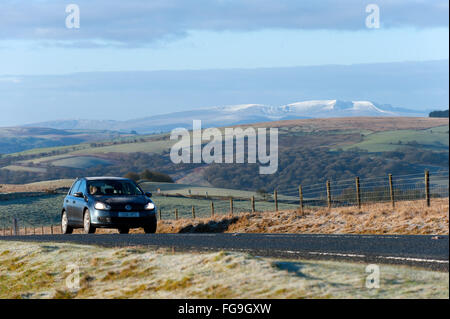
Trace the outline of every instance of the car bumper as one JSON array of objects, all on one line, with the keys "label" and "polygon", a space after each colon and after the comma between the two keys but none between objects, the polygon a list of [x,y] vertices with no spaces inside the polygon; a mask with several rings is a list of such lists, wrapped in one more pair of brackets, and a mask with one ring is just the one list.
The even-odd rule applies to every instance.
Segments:
[{"label": "car bumper", "polygon": [[139,217],[119,217],[119,212],[101,211],[95,210],[91,217],[91,223],[94,227],[105,228],[126,227],[135,228],[142,227],[153,224],[157,222],[155,210],[142,212],[134,212],[139,213]]}]

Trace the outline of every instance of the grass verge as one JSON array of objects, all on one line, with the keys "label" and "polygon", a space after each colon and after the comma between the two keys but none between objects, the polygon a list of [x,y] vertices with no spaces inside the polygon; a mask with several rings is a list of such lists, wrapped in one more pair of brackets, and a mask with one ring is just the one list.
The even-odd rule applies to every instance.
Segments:
[{"label": "grass verge", "polygon": [[255,257],[242,253],[219,252],[215,253],[178,253],[168,250],[135,247],[121,248],[105,248],[72,244],[42,243],[0,242],[0,298],[449,298],[449,274],[416,269],[402,266],[390,266],[380,265],[380,289],[367,289],[365,283],[368,275],[365,264],[321,261],[285,260]]}]

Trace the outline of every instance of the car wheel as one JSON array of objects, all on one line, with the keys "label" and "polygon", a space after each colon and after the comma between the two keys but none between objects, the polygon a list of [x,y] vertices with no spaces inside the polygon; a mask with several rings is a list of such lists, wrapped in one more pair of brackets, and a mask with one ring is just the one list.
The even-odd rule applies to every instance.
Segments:
[{"label": "car wheel", "polygon": [[84,229],[84,233],[87,234],[95,233],[96,229],[91,224],[90,214],[88,210],[86,210],[84,214],[83,221]]},{"label": "car wheel", "polygon": [[125,227],[120,227],[122,228],[118,228],[118,232],[121,234],[128,234],[129,232],[129,228]]},{"label": "car wheel", "polygon": [[73,231],[73,229],[70,225],[69,227],[68,219],[66,211],[63,211],[61,218],[61,233],[64,234],[71,234]]},{"label": "car wheel", "polygon": [[144,232],[147,234],[151,233],[155,233],[157,228],[157,223],[155,222],[146,226],[144,226]]}]

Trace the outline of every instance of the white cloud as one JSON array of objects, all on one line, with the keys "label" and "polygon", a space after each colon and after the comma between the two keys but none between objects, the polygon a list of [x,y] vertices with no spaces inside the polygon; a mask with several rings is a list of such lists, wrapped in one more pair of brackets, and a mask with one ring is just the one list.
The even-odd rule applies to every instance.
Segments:
[{"label": "white cloud", "polygon": [[104,40],[105,46],[117,45],[140,46],[157,40],[184,37],[189,30],[228,31],[252,31],[266,29],[314,29],[357,30],[364,29],[366,16],[365,8],[368,3],[376,3],[380,8],[381,22],[382,28],[399,27],[448,27],[448,0],[415,1],[407,0],[345,0],[298,1],[294,0],[204,0],[189,1],[183,0],[95,0],[73,0],[79,5],[81,13],[81,29],[65,29],[65,3],[61,2],[33,0],[18,2],[14,0],[2,0],[0,4],[0,39],[12,39],[55,40],[55,45],[67,43],[72,46],[78,44],[82,47],[99,46],[94,40]]},{"label": "white cloud", "polygon": [[12,77],[0,77],[0,82],[14,83],[15,84],[21,83],[22,80],[20,78]]}]

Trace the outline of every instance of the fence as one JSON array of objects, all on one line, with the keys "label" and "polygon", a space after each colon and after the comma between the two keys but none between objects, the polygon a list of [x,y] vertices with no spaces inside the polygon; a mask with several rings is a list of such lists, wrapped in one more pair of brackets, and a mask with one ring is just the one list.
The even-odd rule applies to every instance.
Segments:
[{"label": "fence", "polygon": [[354,206],[361,206],[365,204],[390,202],[394,208],[396,202],[408,200],[424,200],[429,207],[432,198],[441,198],[448,197],[449,191],[448,170],[440,170],[432,173],[428,171],[421,173],[395,176],[391,174],[385,177],[370,178],[364,179],[357,177],[351,179],[335,181],[328,181],[325,183],[312,185],[300,186],[297,188],[288,188],[280,189],[279,192],[289,202],[298,202],[300,206],[327,207]]},{"label": "fence", "polygon": [[[355,206],[360,208],[364,205],[376,203],[389,203],[394,208],[399,201],[423,200],[425,205],[430,206],[434,198],[449,198],[449,170],[435,170],[437,171],[396,176],[391,174],[385,177],[363,178],[357,177],[345,180],[331,181],[310,185],[300,185],[293,187],[285,187],[275,190],[270,194],[262,192],[242,192],[241,196],[235,193],[231,197],[226,194],[213,196],[206,194],[194,194],[190,191],[186,194],[167,194],[163,193],[155,194],[154,200],[158,207],[157,217],[161,220],[192,219],[225,215],[233,215],[245,212],[259,212],[292,210],[301,214],[305,208],[311,209],[323,207],[334,208],[332,207]],[[4,225],[0,230],[1,235],[57,234],[61,232],[59,225],[52,225],[44,226],[34,224],[24,219],[20,220],[14,218],[9,226]]]}]

